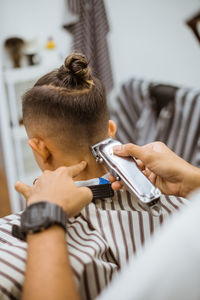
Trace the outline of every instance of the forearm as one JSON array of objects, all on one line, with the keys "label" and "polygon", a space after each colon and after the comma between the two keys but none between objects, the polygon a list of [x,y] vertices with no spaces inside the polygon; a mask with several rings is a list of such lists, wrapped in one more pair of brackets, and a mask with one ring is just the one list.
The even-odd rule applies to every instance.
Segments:
[{"label": "forearm", "polygon": [[65,239],[65,231],[60,227],[55,225],[42,232],[34,234],[29,234],[27,238],[28,245],[27,258],[27,263],[24,287],[22,300],[45,300],[43,299],[53,300],[57,299],[60,300],[64,300],[68,299],[73,300],[79,299],[78,293],[75,285],[67,251]]},{"label": "forearm", "polygon": [[181,195],[184,197],[188,196],[189,193],[198,188],[200,188],[200,169],[196,167],[190,165],[190,169],[189,167],[188,170],[183,170],[183,181]]}]

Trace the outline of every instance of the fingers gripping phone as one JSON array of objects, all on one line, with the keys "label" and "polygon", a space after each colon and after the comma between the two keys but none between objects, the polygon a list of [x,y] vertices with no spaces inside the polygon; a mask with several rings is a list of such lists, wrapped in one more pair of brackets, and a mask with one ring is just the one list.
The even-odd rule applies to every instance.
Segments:
[{"label": "fingers gripping phone", "polygon": [[93,154],[96,159],[97,163],[103,163],[112,175],[125,186],[128,191],[136,196],[139,204],[145,209],[151,212],[155,216],[160,216],[161,212],[160,198],[161,194],[160,190],[153,185],[150,181],[142,172],[138,167],[134,158],[130,156],[131,157],[122,157],[118,156],[113,153],[113,147],[117,145],[122,145],[119,141],[108,138],[90,147]]}]

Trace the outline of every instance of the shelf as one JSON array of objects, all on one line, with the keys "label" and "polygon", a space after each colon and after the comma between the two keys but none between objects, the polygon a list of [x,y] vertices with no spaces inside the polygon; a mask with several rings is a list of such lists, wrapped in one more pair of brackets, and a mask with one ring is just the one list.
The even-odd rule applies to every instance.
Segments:
[{"label": "shelf", "polygon": [[28,81],[32,80],[36,80],[40,77],[54,69],[59,67],[60,66],[60,62],[58,61],[59,62],[47,65],[41,65],[31,66],[15,69],[7,69],[3,71],[4,77],[5,82],[8,84],[14,84],[20,82]]},{"label": "shelf", "polygon": [[2,127],[4,131],[3,139],[6,169],[12,213],[17,212],[24,208],[21,202],[19,194],[14,191],[13,187],[16,181],[20,180],[26,184],[32,186],[35,178],[39,177],[42,173],[35,161],[31,150],[27,143],[28,139],[24,125],[19,125],[19,120],[21,117],[21,103],[19,95],[25,92],[26,88],[33,85],[34,81],[38,80],[40,77],[56,68],[60,67],[61,62],[53,60],[48,64],[42,64],[34,66],[30,66],[17,69],[11,69],[13,68],[2,70],[0,67],[1,100],[0,103],[0,111]]}]

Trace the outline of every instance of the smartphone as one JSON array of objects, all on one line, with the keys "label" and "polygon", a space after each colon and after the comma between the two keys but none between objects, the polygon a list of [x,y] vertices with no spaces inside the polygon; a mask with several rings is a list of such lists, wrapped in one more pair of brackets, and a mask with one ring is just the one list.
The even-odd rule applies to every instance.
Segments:
[{"label": "smartphone", "polygon": [[124,185],[129,192],[135,195],[137,199],[139,204],[145,209],[151,212],[155,216],[160,216],[161,212],[160,198],[161,194],[160,190],[151,183],[151,182],[143,173],[138,167],[134,158],[130,156],[131,157],[122,157],[118,156],[113,153],[113,147],[117,145],[122,145],[119,141],[108,138],[90,147],[93,154],[96,159],[97,163],[103,163],[111,174],[119,181]]}]

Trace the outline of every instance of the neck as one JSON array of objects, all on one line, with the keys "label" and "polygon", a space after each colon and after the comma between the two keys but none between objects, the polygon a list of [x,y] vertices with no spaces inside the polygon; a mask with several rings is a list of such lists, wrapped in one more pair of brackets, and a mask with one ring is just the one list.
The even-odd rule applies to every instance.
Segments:
[{"label": "neck", "polygon": [[82,161],[86,161],[87,162],[87,166],[85,170],[78,175],[78,176],[74,178],[75,181],[84,180],[88,180],[93,178],[97,178],[101,177],[107,173],[107,171],[105,167],[101,164],[97,164],[95,159],[91,153],[86,153],[88,154],[82,154],[78,155],[75,157],[68,155],[64,155],[61,159],[61,156],[58,160],[58,158],[53,162],[52,169],[56,169],[61,166],[70,166],[78,163]]},{"label": "neck", "polygon": [[88,180],[93,178],[97,178],[101,177],[107,173],[107,172],[106,168],[102,165],[101,164],[97,164],[95,159],[93,159],[93,161],[87,162],[88,164],[86,168],[81,174],[74,178],[75,181],[84,180]]}]

